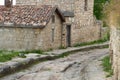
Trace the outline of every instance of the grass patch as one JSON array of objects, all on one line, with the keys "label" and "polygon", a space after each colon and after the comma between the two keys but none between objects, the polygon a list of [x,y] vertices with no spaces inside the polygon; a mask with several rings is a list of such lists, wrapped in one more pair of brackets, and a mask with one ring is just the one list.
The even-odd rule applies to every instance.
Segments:
[{"label": "grass patch", "polygon": [[20,51],[19,53],[27,54],[32,53],[43,54],[43,51],[41,50],[28,50],[24,51]]},{"label": "grass patch", "polygon": [[4,50],[0,50],[0,62],[5,62],[10,60],[15,57],[19,57],[23,58],[27,57],[24,55],[26,54],[32,53],[43,54],[43,51],[41,50],[37,50],[23,51],[18,51],[20,52],[14,51],[10,51]]},{"label": "grass patch", "polygon": [[98,40],[90,42],[79,43],[74,45],[74,47],[78,47],[83,46],[96,44],[100,44],[105,42],[109,40],[107,39],[101,39],[99,40]]},{"label": "grass patch", "polygon": [[62,58],[66,57],[71,54],[71,52],[67,52],[65,53],[64,53],[58,56],[60,57],[57,58]]},{"label": "grass patch", "polygon": [[110,56],[107,56],[103,58],[102,61],[103,70],[106,72],[107,72],[106,78],[107,77],[111,77],[113,75],[112,64],[110,62]]},{"label": "grass patch", "polygon": [[47,52],[52,51],[54,50],[52,48],[48,48],[50,49],[46,50]]},{"label": "grass patch", "polygon": [[5,51],[5,53],[3,50],[0,54],[0,62],[5,62],[10,60],[14,57],[19,56],[19,53],[17,52],[10,51],[12,52],[8,51],[9,52]]}]

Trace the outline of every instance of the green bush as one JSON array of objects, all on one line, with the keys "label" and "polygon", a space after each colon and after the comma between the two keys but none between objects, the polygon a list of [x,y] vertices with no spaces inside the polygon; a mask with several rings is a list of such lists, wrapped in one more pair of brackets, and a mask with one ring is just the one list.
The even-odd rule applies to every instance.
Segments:
[{"label": "green bush", "polygon": [[104,15],[103,11],[105,3],[108,1],[111,1],[109,0],[94,0],[94,14],[98,20],[102,20],[102,19]]}]

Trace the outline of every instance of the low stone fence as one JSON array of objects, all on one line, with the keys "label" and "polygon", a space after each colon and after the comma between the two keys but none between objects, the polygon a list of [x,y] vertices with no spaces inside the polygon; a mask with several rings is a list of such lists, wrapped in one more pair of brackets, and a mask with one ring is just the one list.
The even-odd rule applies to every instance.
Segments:
[{"label": "low stone fence", "polygon": [[114,79],[112,80],[120,80],[120,29],[115,27],[111,27],[111,33],[110,46],[110,50],[112,62],[114,75],[113,77]]}]

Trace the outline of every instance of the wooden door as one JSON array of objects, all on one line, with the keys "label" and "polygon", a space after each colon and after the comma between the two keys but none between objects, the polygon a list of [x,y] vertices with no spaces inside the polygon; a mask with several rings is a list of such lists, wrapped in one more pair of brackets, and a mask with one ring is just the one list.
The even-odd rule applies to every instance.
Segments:
[{"label": "wooden door", "polygon": [[71,45],[71,25],[67,25],[66,27],[67,31],[67,46],[70,47]]}]

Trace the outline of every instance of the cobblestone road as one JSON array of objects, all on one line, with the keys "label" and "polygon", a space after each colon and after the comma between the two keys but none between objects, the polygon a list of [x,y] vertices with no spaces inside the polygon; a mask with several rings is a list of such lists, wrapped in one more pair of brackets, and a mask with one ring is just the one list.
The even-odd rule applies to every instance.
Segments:
[{"label": "cobblestone road", "polygon": [[1,80],[106,80],[104,71],[102,69],[101,64],[101,60],[104,56],[108,55],[108,49],[95,49],[93,50],[80,52],[76,52],[76,53],[63,58],[58,59],[49,61],[44,61],[46,62],[39,63],[27,69],[21,71],[4,77],[0,79]]}]

